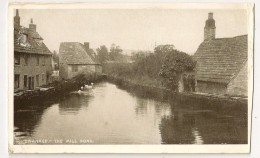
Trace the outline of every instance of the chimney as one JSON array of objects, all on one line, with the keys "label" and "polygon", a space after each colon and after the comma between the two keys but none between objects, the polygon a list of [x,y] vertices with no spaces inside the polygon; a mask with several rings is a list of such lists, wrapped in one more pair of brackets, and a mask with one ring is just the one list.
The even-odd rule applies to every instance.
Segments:
[{"label": "chimney", "polygon": [[33,19],[31,19],[31,23],[29,25],[29,31],[36,32],[36,26],[37,25],[33,24]]},{"label": "chimney", "polygon": [[16,14],[14,18],[14,27],[16,28],[20,27],[20,20],[19,11],[20,10],[16,9]]},{"label": "chimney", "polygon": [[209,13],[208,14],[208,19],[206,21],[204,29],[204,41],[209,40],[215,39],[215,31],[216,33],[215,20],[213,18],[213,13],[211,12]]},{"label": "chimney", "polygon": [[208,19],[213,19],[213,13],[211,12],[209,13],[208,14]]},{"label": "chimney", "polygon": [[84,44],[86,51],[89,50],[89,42],[84,42]]}]

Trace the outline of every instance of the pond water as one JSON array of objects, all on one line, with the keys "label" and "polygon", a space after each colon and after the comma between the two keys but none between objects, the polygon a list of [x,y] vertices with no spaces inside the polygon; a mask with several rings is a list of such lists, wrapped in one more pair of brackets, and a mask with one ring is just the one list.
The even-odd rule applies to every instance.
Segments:
[{"label": "pond water", "polygon": [[94,85],[92,89],[85,90],[80,94],[73,92],[66,96],[48,100],[29,103],[16,108],[14,114],[14,144],[223,144],[242,144],[247,143],[247,113],[239,108],[226,106],[227,108],[222,106],[211,108],[210,106],[202,108],[199,106],[194,106],[195,102],[190,102],[186,104],[178,102],[171,98],[155,97],[148,96],[141,92],[128,91],[118,87],[114,84],[107,82],[102,82]]}]

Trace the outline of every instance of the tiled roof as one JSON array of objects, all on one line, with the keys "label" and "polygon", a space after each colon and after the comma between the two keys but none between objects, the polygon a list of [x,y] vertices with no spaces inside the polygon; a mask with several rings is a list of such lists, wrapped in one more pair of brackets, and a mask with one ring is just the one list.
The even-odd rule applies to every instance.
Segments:
[{"label": "tiled roof", "polygon": [[[42,42],[41,44],[36,42],[38,41],[36,40],[43,40],[41,36],[37,33],[39,32],[31,32],[31,37],[29,38],[28,39],[29,29],[24,27],[18,27],[20,28],[15,28],[14,45],[14,51],[19,52],[35,54],[52,55],[52,54],[45,44]],[[24,35],[28,36],[27,37],[26,42],[22,43],[19,39],[19,38]]]},{"label": "tiled roof", "polygon": [[69,64],[89,64],[94,65],[92,64],[97,64],[92,57],[86,50],[84,47],[84,45],[78,42],[63,42],[60,44],[59,53],[60,57],[60,61]]},{"label": "tiled roof", "polygon": [[236,76],[239,71],[247,60],[248,56],[248,46],[247,35],[241,35],[243,36],[238,36],[231,38],[219,38],[207,41],[202,42],[193,57],[197,61],[196,70],[197,76],[197,80],[204,81],[212,82],[225,83],[225,84],[229,83],[232,78]]}]

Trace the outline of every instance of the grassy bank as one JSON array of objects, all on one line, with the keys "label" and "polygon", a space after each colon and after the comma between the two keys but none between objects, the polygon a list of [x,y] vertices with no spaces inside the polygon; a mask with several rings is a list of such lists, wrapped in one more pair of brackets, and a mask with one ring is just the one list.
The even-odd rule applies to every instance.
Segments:
[{"label": "grassy bank", "polygon": [[115,81],[119,84],[123,84],[123,82],[128,84],[131,85],[137,85],[143,87],[151,87],[159,89],[166,89],[162,84],[162,80],[158,75],[154,74],[150,74],[143,72],[138,71],[133,63],[112,63],[110,64],[106,64],[104,65],[103,72],[107,75],[110,80]]},{"label": "grassy bank", "polygon": [[247,100],[235,99],[228,97],[219,97],[202,95],[190,93],[177,93],[171,90],[166,88],[162,83],[162,79],[158,76],[150,76],[144,73],[136,72],[133,63],[117,63],[115,64],[107,64],[104,68],[104,72],[107,76],[107,80],[114,83],[119,86],[128,91],[132,91],[146,97],[150,97],[160,99],[164,99],[169,98],[177,102],[186,104],[194,106],[201,106],[207,108],[203,106],[209,106],[209,107],[218,105],[232,106],[236,105],[240,107],[246,108],[248,106],[241,106],[243,105],[247,105]]}]

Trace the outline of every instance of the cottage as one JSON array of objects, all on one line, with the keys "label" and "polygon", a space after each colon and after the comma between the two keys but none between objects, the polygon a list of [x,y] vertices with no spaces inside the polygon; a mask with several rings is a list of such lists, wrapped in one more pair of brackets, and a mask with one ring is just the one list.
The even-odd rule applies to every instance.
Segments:
[{"label": "cottage", "polygon": [[36,30],[36,26],[31,18],[31,23],[29,24],[29,28],[24,27],[20,25],[20,19],[18,10],[16,10],[16,15],[14,18],[14,91],[21,90],[32,90],[37,87],[48,84],[50,82],[50,78],[52,71],[52,54],[43,42],[43,38],[40,36]]},{"label": "cottage", "polygon": [[213,18],[213,13],[209,13],[204,30],[204,41],[202,42],[194,55],[194,60],[197,61],[195,74],[196,78],[196,91],[205,93],[226,94],[236,96],[247,96],[248,88],[247,82],[248,72],[248,36],[246,35],[239,36],[228,38],[215,38],[216,27],[215,26],[215,21]]},{"label": "cottage", "polygon": [[98,74],[102,73],[102,69],[101,64],[95,61],[95,53],[89,48],[89,44],[90,43],[86,42],[82,44],[78,42],[64,42],[60,44],[59,52],[60,62],[59,60],[60,66],[59,72],[60,74],[60,78],[63,79],[70,79],[81,73],[94,74],[94,73]]}]

